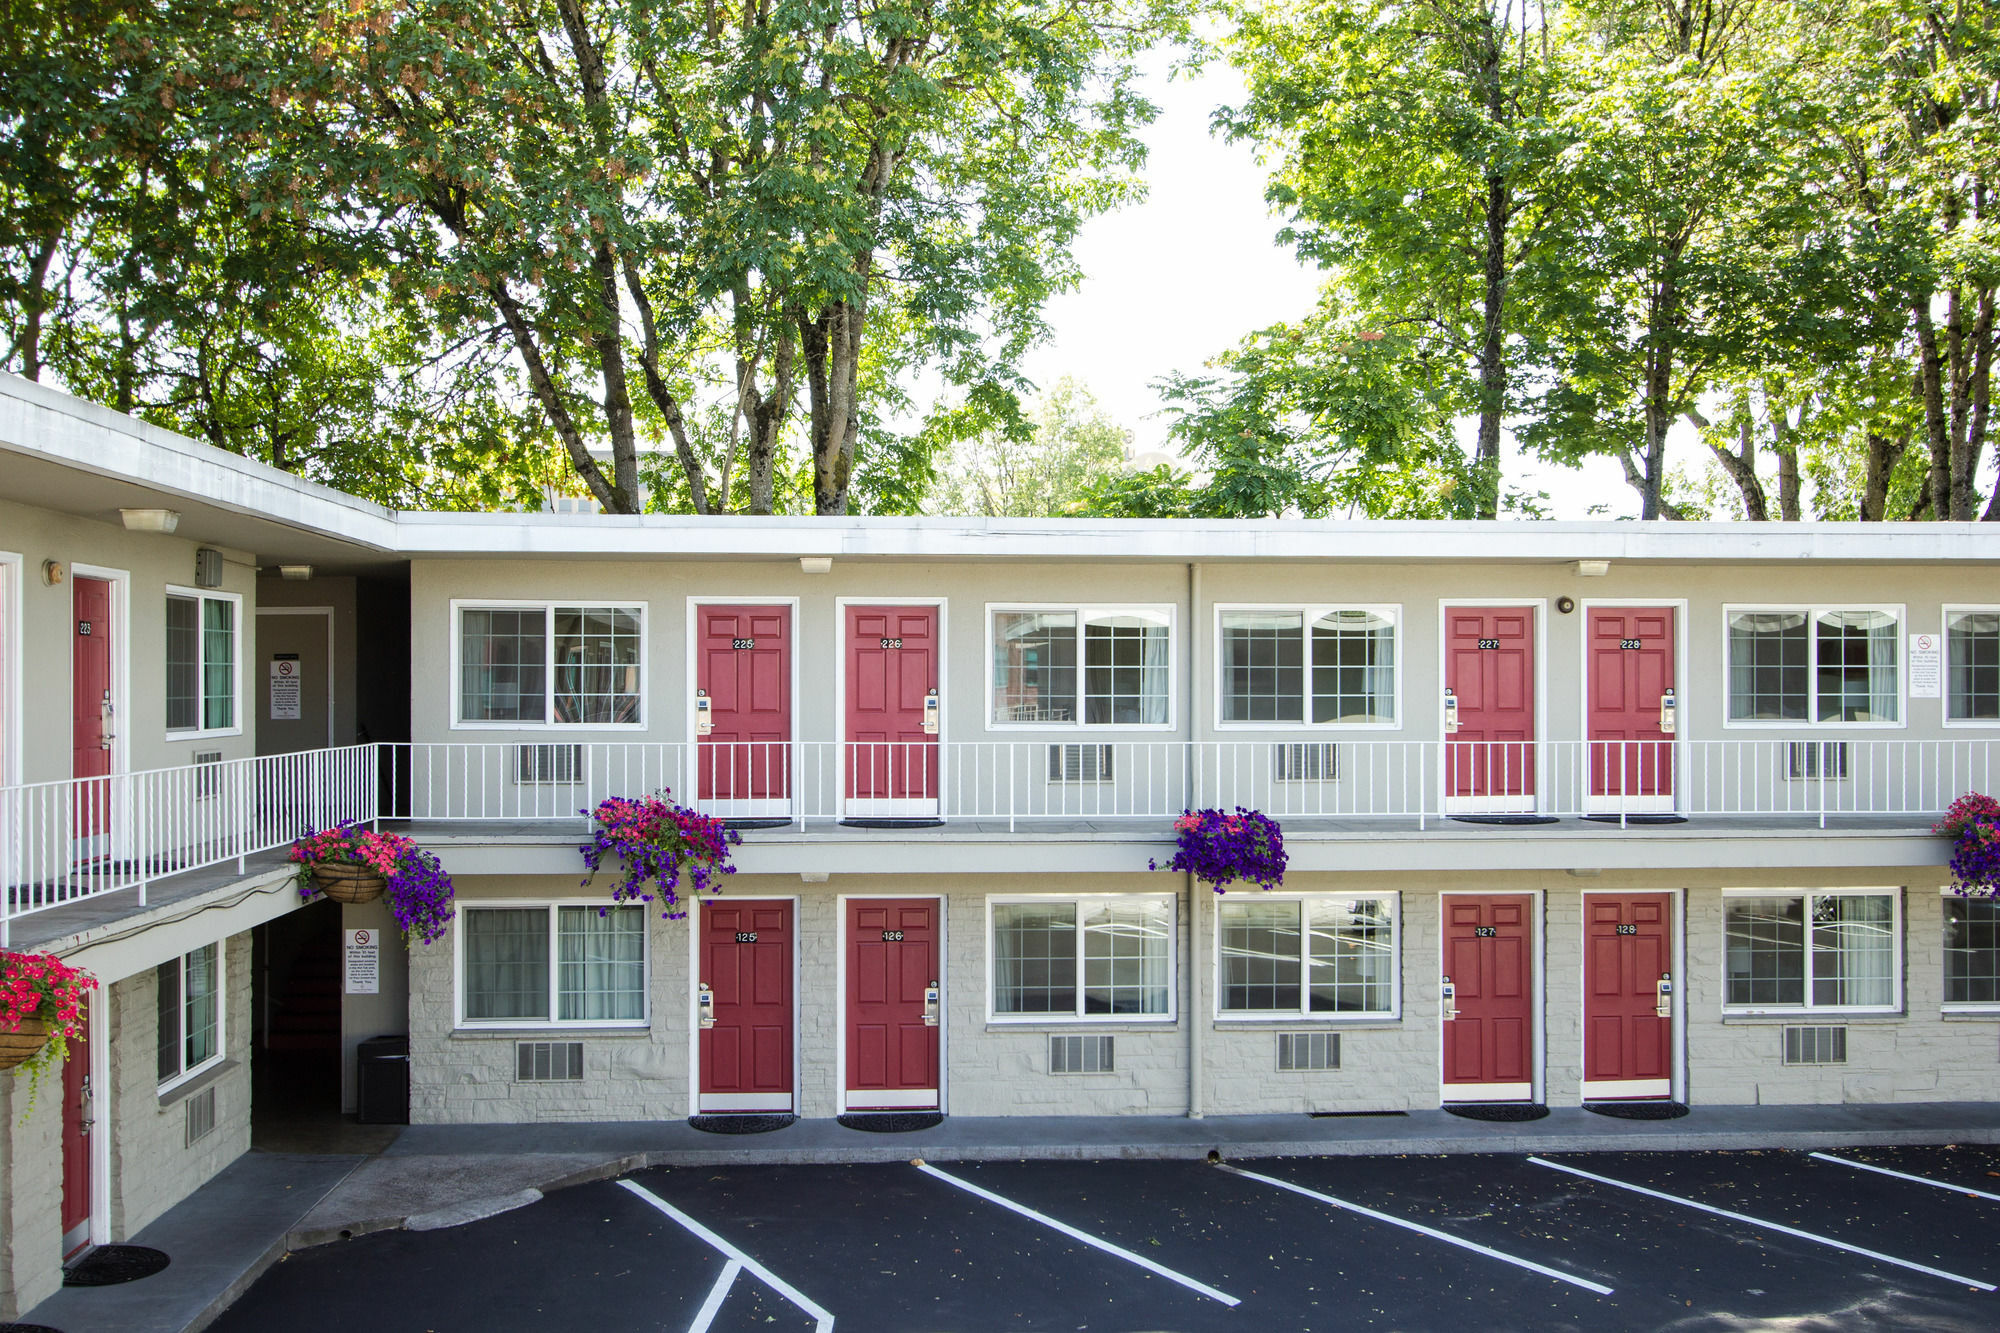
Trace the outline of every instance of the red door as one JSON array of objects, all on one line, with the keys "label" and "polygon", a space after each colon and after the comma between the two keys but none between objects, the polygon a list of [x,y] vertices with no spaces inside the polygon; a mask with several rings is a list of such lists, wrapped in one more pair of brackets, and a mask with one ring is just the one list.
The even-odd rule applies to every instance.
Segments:
[{"label": "red door", "polygon": [[[113,731],[111,585],[107,580],[78,576],[73,583],[73,743],[72,776],[76,779],[105,778],[111,771]],[[103,839],[109,828],[109,782],[78,783],[75,800],[77,854],[98,854],[104,850]]]},{"label": "red door", "polygon": [[1674,788],[1672,734],[1661,726],[1668,713],[1662,702],[1675,690],[1675,610],[1670,607],[1597,607],[1588,612],[1588,731],[1594,803],[1608,808],[1672,810]]},{"label": "red door", "polygon": [[698,801],[710,813],[732,815],[789,814],[789,751],[792,723],[791,611],[787,606],[701,606],[696,608]]},{"label": "red door", "polygon": [[938,726],[940,721],[938,607],[850,606],[846,612],[846,699],[845,716],[847,811],[849,815],[929,816],[937,814],[939,789]]},{"label": "red door", "polygon": [[702,929],[700,984],[711,1001],[699,1032],[699,1110],[705,1112],[790,1112],[793,1108],[792,904],[787,901],[745,901],[712,900],[701,903]]},{"label": "red door", "polygon": [[1446,719],[1445,787],[1448,809],[1497,812],[1529,812],[1535,805],[1535,610],[1531,607],[1452,607],[1445,608],[1447,714]]},{"label": "red door", "polygon": [[[1670,1097],[1673,1022],[1669,997],[1661,993],[1660,982],[1672,979],[1672,896],[1664,893],[1619,895],[1585,894],[1585,1038],[1584,1097],[1591,1099]],[[1664,1003],[1670,1009],[1667,1017],[1657,1012]]]},{"label": "red door", "polygon": [[935,900],[851,900],[848,905],[847,1032],[846,1036],[847,1106],[849,1110],[936,1109],[939,1105],[939,1005],[939,986],[937,922],[938,904]]},{"label": "red door", "polygon": [[86,1036],[68,1040],[68,1056],[62,1075],[63,1181],[61,1221],[63,1232],[63,1254],[65,1261],[89,1243],[92,1202],[90,1147],[91,1115],[90,1055]]},{"label": "red door", "polygon": [[1534,999],[1533,897],[1526,895],[1473,896],[1452,894],[1442,897],[1444,918],[1443,976],[1455,992],[1443,1023],[1443,1078],[1445,1101],[1528,1101],[1533,1097]]}]

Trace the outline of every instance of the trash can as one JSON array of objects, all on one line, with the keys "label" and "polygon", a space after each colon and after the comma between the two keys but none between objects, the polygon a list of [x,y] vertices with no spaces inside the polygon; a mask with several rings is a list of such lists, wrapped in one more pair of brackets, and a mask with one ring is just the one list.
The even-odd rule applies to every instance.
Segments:
[{"label": "trash can", "polygon": [[358,1074],[357,1081],[358,1122],[366,1124],[409,1124],[409,1044],[407,1035],[384,1035],[359,1042],[357,1049]]}]

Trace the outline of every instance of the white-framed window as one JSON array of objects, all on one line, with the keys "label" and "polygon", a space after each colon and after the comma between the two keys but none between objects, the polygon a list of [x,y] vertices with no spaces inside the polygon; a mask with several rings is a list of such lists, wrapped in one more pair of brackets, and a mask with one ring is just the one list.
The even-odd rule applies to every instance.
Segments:
[{"label": "white-framed window", "polygon": [[645,1026],[647,1019],[647,924],[645,908],[640,905],[510,903],[460,905],[456,955],[459,1027]]},{"label": "white-framed window", "polygon": [[592,604],[577,602],[504,602],[468,603],[453,601],[455,726],[521,728],[554,727],[637,728],[643,725],[645,604]]},{"label": "white-framed window", "polygon": [[1218,1018],[1391,1019],[1399,1013],[1398,946],[1399,896],[1395,893],[1273,895],[1262,893],[1224,895],[1217,903]]},{"label": "white-framed window", "polygon": [[995,1021],[1174,1021],[1175,898],[1168,894],[1121,894],[1100,896],[988,898],[991,1020]]},{"label": "white-framed window", "polygon": [[165,598],[165,711],[167,732],[175,739],[240,733],[239,699],[241,595],[169,586]]},{"label": "white-framed window", "polygon": [[1091,727],[1165,730],[1173,727],[1173,606],[988,606],[988,624],[991,667],[989,727]]},{"label": "white-framed window", "polygon": [[2000,725],[2000,607],[1946,606],[1944,610],[1947,662],[1945,721],[1950,724]]},{"label": "white-framed window", "polygon": [[1902,606],[1822,607],[1779,606],[1725,606],[1727,693],[1726,726],[1781,725],[1901,726],[1901,633],[1905,618]]},{"label": "white-framed window", "polygon": [[1217,720],[1222,727],[1329,726],[1390,729],[1399,726],[1400,607],[1390,606],[1322,605],[1318,606],[1221,605],[1217,609]]},{"label": "white-framed window", "polygon": [[2000,1010],[2000,902],[1990,898],[1967,898],[1947,889],[1944,894],[1942,955],[1944,979],[1943,1007],[1948,1010]]},{"label": "white-framed window", "polygon": [[224,987],[222,947],[218,941],[161,964],[157,969],[157,1080],[162,1089],[178,1084],[221,1062],[224,1052]]},{"label": "white-framed window", "polygon": [[1899,1008],[1901,996],[1901,893],[1893,888],[1823,890],[1767,889],[1724,890],[1725,1011],[1741,1012],[1829,1010],[1891,1012]]}]

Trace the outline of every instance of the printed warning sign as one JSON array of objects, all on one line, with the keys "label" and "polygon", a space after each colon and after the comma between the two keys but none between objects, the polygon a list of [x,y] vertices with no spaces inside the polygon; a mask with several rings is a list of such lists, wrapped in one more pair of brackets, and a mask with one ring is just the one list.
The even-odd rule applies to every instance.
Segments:
[{"label": "printed warning sign", "polygon": [[1941,698],[1943,691],[1943,663],[1942,636],[1934,634],[1911,634],[1909,638],[1909,695],[1913,698]]},{"label": "printed warning sign", "polygon": [[346,931],[344,979],[344,993],[351,995],[379,994],[379,946],[376,933],[373,929],[363,928]]},{"label": "printed warning sign", "polygon": [[281,654],[274,657],[270,663],[269,684],[269,718],[273,721],[301,720],[302,714],[302,676],[301,665],[295,654]]}]

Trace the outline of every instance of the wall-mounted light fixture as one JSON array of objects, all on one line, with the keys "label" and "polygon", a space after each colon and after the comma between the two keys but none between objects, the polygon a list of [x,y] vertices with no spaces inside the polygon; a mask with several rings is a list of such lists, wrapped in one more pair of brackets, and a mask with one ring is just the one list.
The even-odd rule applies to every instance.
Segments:
[{"label": "wall-mounted light fixture", "polygon": [[45,585],[53,587],[61,585],[67,578],[68,570],[63,561],[53,559],[43,561],[41,568],[42,579]]},{"label": "wall-mounted light fixture", "polygon": [[299,564],[279,564],[277,569],[281,579],[289,581],[310,581],[314,575],[314,566],[308,563]]},{"label": "wall-mounted light fixture", "polygon": [[179,512],[163,508],[121,508],[119,512],[126,531],[171,534],[176,530],[180,517]]},{"label": "wall-mounted light fixture", "polygon": [[820,871],[802,871],[800,877],[802,882],[815,884],[828,882],[830,872]]},{"label": "wall-mounted light fixture", "polygon": [[1575,571],[1578,576],[1597,577],[1608,574],[1610,561],[1601,559],[1580,559],[1575,562]]},{"label": "wall-mounted light fixture", "polygon": [[833,558],[825,556],[806,556],[799,559],[800,566],[802,573],[813,575],[824,575],[830,573]]},{"label": "wall-mounted light fixture", "polygon": [[1556,598],[1555,606],[1558,612],[1565,615],[1572,613],[1575,608],[1575,600],[1566,595]]}]

